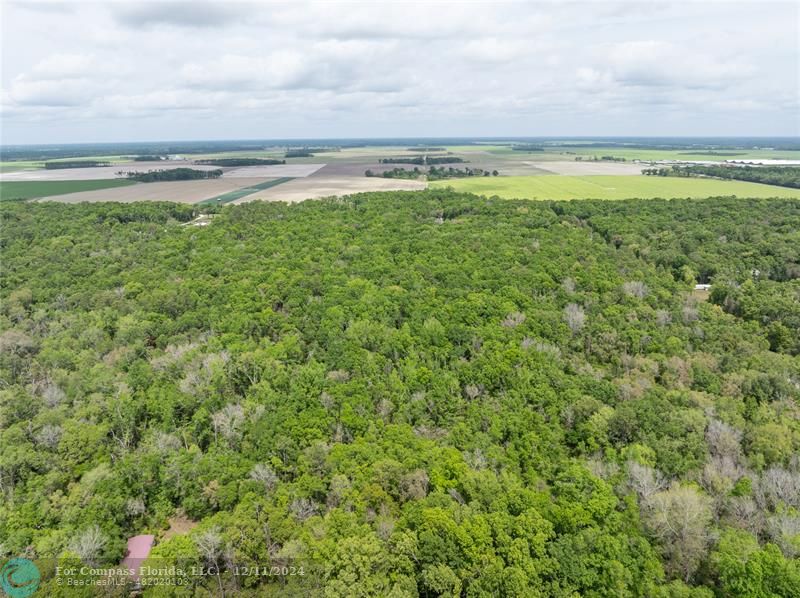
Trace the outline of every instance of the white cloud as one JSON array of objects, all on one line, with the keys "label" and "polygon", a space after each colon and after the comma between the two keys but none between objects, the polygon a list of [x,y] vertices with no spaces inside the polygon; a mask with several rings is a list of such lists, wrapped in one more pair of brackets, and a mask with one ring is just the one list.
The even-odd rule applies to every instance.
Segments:
[{"label": "white cloud", "polygon": [[603,90],[615,85],[614,79],[609,72],[589,67],[579,67],[576,73],[576,83],[579,88],[588,92],[594,91]]},{"label": "white cloud", "polygon": [[122,25],[134,28],[158,26],[200,28],[216,28],[223,27],[229,23],[246,18],[246,10],[250,8],[247,3],[237,2],[191,2],[186,0],[146,1],[134,2],[113,2],[111,6],[115,19]]},{"label": "white cloud", "polygon": [[[445,135],[720,134],[798,134],[798,6],[785,3],[705,2],[663,3],[600,2],[576,3],[405,2],[367,3],[327,2],[139,2],[4,3],[2,25],[2,119],[8,142],[71,141],[77,129],[93,140],[102,135],[175,138],[187,131],[194,137]],[[746,113],[750,131],[733,131],[726,128]],[[666,126],[663,114],[674,115]]]},{"label": "white cloud", "polygon": [[507,63],[525,57],[538,50],[536,45],[525,40],[510,39],[498,39],[494,37],[472,40],[466,43],[461,51],[462,55],[469,59],[484,62],[495,64],[500,63]]},{"label": "white cloud", "polygon": [[668,86],[721,88],[752,75],[753,70],[745,56],[735,61],[724,60],[706,52],[701,48],[688,47],[658,40],[646,40],[621,43],[612,45],[608,53],[607,62],[614,78],[623,85],[664,87]]},{"label": "white cloud", "polygon": [[98,65],[92,55],[80,54],[53,54],[42,60],[33,67],[33,74],[38,77],[50,79],[80,77],[88,75],[96,71]]},{"label": "white cloud", "polygon": [[93,80],[76,78],[70,79],[32,79],[22,76],[12,84],[9,94],[10,100],[15,104],[26,106],[81,106],[91,100],[91,90],[94,84]]},{"label": "white cloud", "polygon": [[337,88],[347,84],[348,64],[332,62],[322,56],[305,54],[295,50],[277,50],[268,55],[253,57],[237,55],[226,55],[205,63],[193,62],[186,64],[181,70],[181,76],[188,85],[208,89],[238,89],[242,90],[265,89],[322,89]]}]

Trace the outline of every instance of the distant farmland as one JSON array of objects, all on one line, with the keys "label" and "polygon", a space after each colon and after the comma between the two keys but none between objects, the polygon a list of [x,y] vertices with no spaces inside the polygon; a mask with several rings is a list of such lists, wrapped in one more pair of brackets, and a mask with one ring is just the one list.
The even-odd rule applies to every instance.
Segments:
[{"label": "distant farmland", "polygon": [[[467,162],[470,168],[499,172],[500,176],[455,178],[429,183],[434,187],[452,187],[457,190],[511,198],[550,199],[596,198],[600,199],[700,197],[729,195],[759,197],[798,197],[796,190],[751,183],[700,178],[648,177],[640,175],[644,168],[670,167],[671,162],[651,164],[643,160],[696,160],[706,163],[712,160],[751,157],[765,160],[800,156],[799,151],[784,149],[771,150],[728,146],[680,144],[665,147],[554,140],[547,143],[530,141],[530,145],[544,149],[536,152],[514,151],[514,146],[525,145],[519,140],[459,144],[423,143],[386,145],[375,144],[351,146],[343,143],[339,151],[331,151],[314,158],[282,158],[287,144],[259,144],[253,148],[198,154],[197,149],[225,148],[232,144],[189,145],[168,153],[163,146],[137,147],[144,156],[182,154],[183,160],[132,161],[127,147],[107,148],[95,153],[72,150],[58,160],[111,162],[113,166],[48,170],[43,167],[42,152],[10,154],[20,161],[0,163],[3,199],[34,198],[63,202],[131,201],[169,201],[217,205],[257,200],[294,202],[314,198],[378,190],[426,188],[429,181],[364,177],[367,169],[378,175],[396,165],[379,163],[382,158],[397,157],[408,160],[423,154]],[[220,179],[176,182],[156,182],[145,185],[126,186],[127,181],[110,181],[122,172],[183,168],[224,170]],[[314,144],[299,148],[310,153],[322,147]],[[221,160],[220,164],[200,164],[212,160]],[[401,167],[412,170],[413,163]]]},{"label": "distant farmland", "polygon": [[223,194],[200,202],[201,204],[218,205],[232,202],[262,190],[270,188],[284,183],[293,179],[289,177],[277,178],[279,179],[270,180],[232,191]]},{"label": "distant farmland", "polygon": [[90,191],[127,186],[135,184],[134,182],[122,179],[78,180],[54,181],[18,181],[0,182],[0,200],[23,199],[30,199],[86,191]]},{"label": "distant farmland", "polygon": [[222,177],[217,179],[206,179],[187,181],[174,181],[147,183],[139,183],[122,188],[68,193],[47,198],[48,201],[66,202],[70,203],[115,201],[120,202],[149,201],[171,201],[183,203],[196,203],[207,199],[214,198],[226,193],[261,183],[263,179],[238,178],[230,179]]},{"label": "distant farmland", "polygon": [[719,196],[800,198],[800,190],[747,182],[704,179],[686,179],[667,177],[655,177],[612,175],[578,176],[544,175],[540,176],[480,177],[444,180],[430,183],[433,188],[451,187],[457,190],[489,196],[495,195],[506,198],[547,199],[559,200],[570,199],[605,199],[614,200],[632,198],[699,198]]}]

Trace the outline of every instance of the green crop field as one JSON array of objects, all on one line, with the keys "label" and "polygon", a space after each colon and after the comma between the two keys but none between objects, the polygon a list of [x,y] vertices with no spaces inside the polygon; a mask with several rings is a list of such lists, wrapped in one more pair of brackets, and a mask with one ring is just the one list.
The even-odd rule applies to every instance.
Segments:
[{"label": "green crop field", "polygon": [[45,197],[83,191],[88,191],[125,186],[136,183],[122,179],[102,179],[100,180],[40,181],[18,181],[0,182],[0,200],[27,199]]},{"label": "green crop field", "polygon": [[220,205],[231,202],[256,192],[282,184],[294,179],[291,177],[285,177],[267,181],[247,187],[245,187],[214,197],[198,203],[198,205]]},{"label": "green crop field", "polygon": [[45,162],[55,162],[93,160],[107,162],[112,165],[128,162],[131,158],[121,155],[101,155],[93,156],[87,155],[85,156],[66,158],[55,158],[47,160],[28,160],[0,161],[0,172],[12,172],[22,170],[34,170],[44,168]]},{"label": "green crop field", "polygon": [[10,172],[22,170],[43,168],[43,162],[39,161],[0,161],[0,172]]},{"label": "green crop field", "polygon": [[565,176],[553,175],[541,176],[481,177],[435,181],[430,183],[431,187],[451,187],[457,190],[489,196],[495,195],[507,198],[550,199],[556,200],[571,199],[607,199],[612,200],[632,198],[696,198],[718,196],[800,198],[800,190],[740,181],[728,181],[692,178],[656,177],[628,175]]}]

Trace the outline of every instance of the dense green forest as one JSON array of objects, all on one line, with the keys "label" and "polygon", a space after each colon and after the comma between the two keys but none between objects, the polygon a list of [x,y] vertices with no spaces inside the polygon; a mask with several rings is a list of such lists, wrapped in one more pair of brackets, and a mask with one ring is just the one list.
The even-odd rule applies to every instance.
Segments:
[{"label": "dense green forest", "polygon": [[642,170],[643,174],[653,176],[679,176],[683,177],[702,176],[725,179],[738,180],[795,188],[800,188],[800,167],[786,166],[754,166],[708,165],[677,165],[670,168],[651,168]]},{"label": "dense green forest", "polygon": [[[149,589],[145,595],[358,596],[507,596],[697,598],[800,596],[800,358],[797,345],[800,266],[800,201],[743,199],[534,202],[489,199],[442,190],[369,194],[294,204],[256,202],[219,208],[209,227],[185,226],[198,208],[174,204],[1,204],[3,276],[0,282],[0,557],[23,554],[41,560],[44,596],[74,596],[76,589],[56,586],[43,559],[59,556],[66,562],[120,563],[127,537],[152,532],[160,539],[150,559],[220,567],[219,576],[189,579],[183,588]],[[234,567],[254,564],[293,567],[296,575],[233,576]],[[710,302],[693,295],[695,282],[713,282]],[[187,523],[183,533],[162,535],[176,517]]]},{"label": "dense green forest", "polygon": [[179,167],[181,168],[149,170],[146,172],[132,171],[117,174],[125,174],[129,180],[147,183],[152,182],[195,180],[210,179],[219,178],[223,173],[222,169],[208,170],[202,170],[185,167]]}]

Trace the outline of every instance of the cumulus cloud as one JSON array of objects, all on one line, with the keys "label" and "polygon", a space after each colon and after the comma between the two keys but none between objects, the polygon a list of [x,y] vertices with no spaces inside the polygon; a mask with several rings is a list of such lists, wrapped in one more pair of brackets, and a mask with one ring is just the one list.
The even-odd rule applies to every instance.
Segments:
[{"label": "cumulus cloud", "polygon": [[495,64],[506,63],[522,58],[537,50],[536,44],[528,40],[514,39],[500,39],[493,37],[471,40],[464,45],[461,52],[463,56],[471,60]]},{"label": "cumulus cloud", "polygon": [[230,2],[193,2],[176,0],[160,1],[162,0],[151,1],[127,2],[112,3],[111,7],[116,20],[122,25],[133,28],[160,26],[200,28],[214,28],[223,27],[229,23],[243,19],[246,11],[253,6],[246,3]]},{"label": "cumulus cloud", "polygon": [[208,62],[190,62],[183,66],[180,73],[183,79],[189,86],[210,89],[226,90],[233,89],[245,90],[270,89],[339,89],[347,86],[349,81],[353,80],[352,66],[349,62],[336,61],[324,56],[305,53],[294,50],[276,50],[265,56],[226,55]]},{"label": "cumulus cloud", "polygon": [[90,89],[93,82],[87,79],[31,79],[24,77],[20,77],[12,84],[9,96],[11,101],[16,104],[26,106],[43,106],[47,107],[70,106],[78,106],[83,105],[91,99]]},{"label": "cumulus cloud", "polygon": [[84,54],[53,54],[38,62],[32,69],[35,75],[42,78],[48,78],[71,77],[87,75],[97,67],[93,56]]},{"label": "cumulus cloud", "polygon": [[[7,142],[74,141],[75,130],[132,138],[193,136],[266,137],[473,135],[708,134],[798,134],[798,6],[787,3],[753,4],[741,2],[635,3],[627,2],[545,3],[436,2],[415,5],[410,3],[159,1],[142,0],[133,2],[5,3],[2,25],[3,60],[1,110]],[[727,127],[745,113],[751,130],[734,132]]]},{"label": "cumulus cloud", "polygon": [[608,52],[608,63],[610,71],[615,79],[624,85],[693,87],[719,89],[752,75],[753,70],[745,56],[736,60],[725,60],[697,49],[658,40],[632,41],[613,45]]},{"label": "cumulus cloud", "polygon": [[34,2],[23,0],[13,0],[8,4],[12,4],[17,8],[28,11],[43,13],[67,13],[72,12],[72,8],[69,3],[62,1],[38,1]]}]

